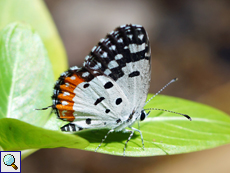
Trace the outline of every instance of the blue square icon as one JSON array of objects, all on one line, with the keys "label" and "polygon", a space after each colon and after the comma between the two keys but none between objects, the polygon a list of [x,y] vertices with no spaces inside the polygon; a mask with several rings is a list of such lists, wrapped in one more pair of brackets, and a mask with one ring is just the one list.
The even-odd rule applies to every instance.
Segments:
[{"label": "blue square icon", "polygon": [[1,155],[0,172],[1,173],[8,173],[21,172],[21,151],[0,151]]}]

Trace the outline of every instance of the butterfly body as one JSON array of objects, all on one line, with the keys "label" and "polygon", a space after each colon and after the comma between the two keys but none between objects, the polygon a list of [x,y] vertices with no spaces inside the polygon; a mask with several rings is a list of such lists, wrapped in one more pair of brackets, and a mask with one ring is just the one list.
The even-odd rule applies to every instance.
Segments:
[{"label": "butterfly body", "polygon": [[106,128],[115,131],[120,131],[125,130],[126,127],[131,127],[134,122],[142,120],[146,117],[146,113],[143,109],[146,100],[151,78],[151,57],[149,41],[146,31],[141,25],[122,25],[110,33],[96,45],[86,57],[82,67],[74,66],[62,74],[56,83],[54,89],[54,93],[52,97],[53,101],[53,108],[58,117],[63,120],[70,122],[61,128],[62,131],[79,131],[85,129],[102,129]]}]

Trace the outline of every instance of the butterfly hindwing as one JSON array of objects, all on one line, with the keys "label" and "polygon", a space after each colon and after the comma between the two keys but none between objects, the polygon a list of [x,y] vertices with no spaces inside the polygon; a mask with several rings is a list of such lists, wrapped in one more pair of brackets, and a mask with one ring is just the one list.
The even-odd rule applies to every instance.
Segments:
[{"label": "butterfly hindwing", "polygon": [[[105,128],[114,128],[120,124],[116,121],[120,119],[124,121],[125,117],[120,115],[127,115],[128,110],[127,107],[130,107],[129,102],[126,96],[118,85],[110,78],[106,76],[102,75],[96,77],[90,81],[90,85],[86,88],[84,88],[84,83],[77,87],[74,91],[76,95],[74,100],[75,104],[74,103],[73,109],[75,110],[74,114],[75,118],[74,123],[84,128],[98,128],[96,129]],[[84,119],[89,118],[93,121],[92,122],[89,127],[88,125],[84,126]],[[83,123],[78,124],[79,121],[82,121]]]}]

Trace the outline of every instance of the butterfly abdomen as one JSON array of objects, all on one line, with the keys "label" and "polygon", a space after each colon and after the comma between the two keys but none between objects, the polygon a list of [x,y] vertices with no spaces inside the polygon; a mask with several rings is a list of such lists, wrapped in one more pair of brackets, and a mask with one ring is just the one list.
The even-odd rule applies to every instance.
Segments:
[{"label": "butterfly abdomen", "polygon": [[64,131],[74,131],[72,132],[76,131],[80,131],[84,129],[75,125],[75,124],[70,123],[66,125],[61,127],[61,130]]}]

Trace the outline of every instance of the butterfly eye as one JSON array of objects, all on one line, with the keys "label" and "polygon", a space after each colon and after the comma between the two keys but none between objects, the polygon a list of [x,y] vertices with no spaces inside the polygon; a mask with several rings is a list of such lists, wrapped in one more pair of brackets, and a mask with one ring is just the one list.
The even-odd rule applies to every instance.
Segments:
[{"label": "butterfly eye", "polygon": [[146,112],[145,114],[144,110],[141,111],[140,121],[143,121],[146,117]]}]

